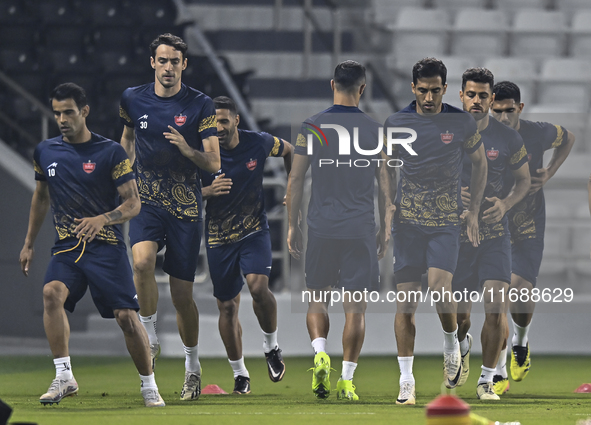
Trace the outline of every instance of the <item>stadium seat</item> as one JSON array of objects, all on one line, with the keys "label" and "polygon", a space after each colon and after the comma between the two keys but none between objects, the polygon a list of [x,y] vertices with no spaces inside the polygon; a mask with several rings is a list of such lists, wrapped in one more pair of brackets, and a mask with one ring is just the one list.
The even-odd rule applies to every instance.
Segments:
[{"label": "stadium seat", "polygon": [[503,12],[496,10],[470,9],[463,9],[458,11],[452,31],[451,53],[455,55],[460,55],[474,57],[480,57],[501,56],[505,54],[506,50],[506,42],[508,26],[506,16]]},{"label": "stadium seat", "polygon": [[175,22],[176,18],[176,9],[172,1],[164,0],[143,0],[140,7],[131,9],[136,12],[143,26],[148,26],[157,25],[155,26],[169,25]]},{"label": "stadium seat", "polygon": [[407,0],[401,0],[397,1],[387,0],[373,0],[375,20],[376,23],[383,24],[388,27],[393,28],[397,18],[397,16],[401,8],[406,7],[419,7],[424,6],[425,1]]},{"label": "stadium seat", "polygon": [[523,8],[536,9],[542,10],[549,8],[551,0],[517,0],[519,1],[511,0],[493,0],[493,7],[500,10],[511,13]]},{"label": "stadium seat", "polygon": [[581,10],[574,15],[571,27],[570,52],[572,56],[584,58],[588,58],[591,57],[591,10]]},{"label": "stadium seat", "polygon": [[40,62],[45,69],[54,73],[89,73],[93,71],[92,65],[86,61],[86,59],[82,52],[78,52],[73,49],[71,50],[46,50],[40,54],[41,58]]},{"label": "stadium seat", "polygon": [[591,5],[588,0],[554,0],[557,9],[570,13],[574,13],[574,16],[580,12],[584,11],[585,9],[589,9]]},{"label": "stadium seat", "polygon": [[458,11],[462,9],[469,8],[485,8],[488,4],[488,0],[432,0],[432,4],[435,8]]},{"label": "stadium seat", "polygon": [[45,28],[42,33],[44,44],[48,49],[70,49],[74,51],[82,51],[85,47],[89,45],[90,38],[86,27],[81,25],[52,25]]},{"label": "stadium seat", "polygon": [[396,58],[396,67],[403,70],[407,69],[413,65],[416,61],[429,56],[441,56],[445,54],[447,50],[448,34],[450,21],[449,16],[446,11],[434,9],[403,8],[397,16],[394,28],[394,49],[393,53]]},{"label": "stadium seat", "polygon": [[27,7],[26,3],[21,0],[3,0],[0,4],[0,24],[23,24],[32,23],[36,18]]},{"label": "stadium seat", "polygon": [[34,10],[41,22],[48,24],[78,24],[82,23],[82,17],[78,15],[77,10],[73,8],[68,0],[45,0],[36,2],[32,8]]},{"label": "stadium seat", "polygon": [[23,49],[2,49],[0,52],[0,68],[4,71],[10,74],[25,71],[33,71],[38,70],[39,66],[34,51]]},{"label": "stadium seat", "polygon": [[447,87],[446,94],[444,97],[444,102],[462,109],[462,104],[459,95],[461,88],[462,75],[466,69],[477,66],[480,64],[473,59],[465,57],[440,57],[447,69]]},{"label": "stadium seat", "polygon": [[542,58],[550,56],[560,56],[564,54],[565,50],[565,17],[563,13],[558,11],[549,11],[533,9],[524,9],[516,12],[515,18],[512,26],[509,46],[511,55],[517,57],[525,57]]},{"label": "stadium seat", "polygon": [[590,97],[591,75],[591,63],[589,60],[575,59],[553,58],[545,61],[542,65],[539,83],[539,103],[558,105],[570,105],[576,107],[589,107]]},{"label": "stadium seat", "polygon": [[485,61],[483,66],[491,71],[495,78],[495,82],[506,81],[511,81],[519,86],[521,93],[521,101],[529,105],[533,104],[536,100],[535,91],[535,84],[537,80],[537,74],[535,65],[533,60],[528,59],[505,57],[499,57],[497,58],[490,58]]},{"label": "stadium seat", "polygon": [[13,49],[34,50],[39,41],[39,38],[37,30],[37,25],[33,24],[11,25],[8,24],[4,25],[0,25],[0,49]]},{"label": "stadium seat", "polygon": [[124,7],[125,3],[115,0],[93,0],[91,3],[83,0],[76,0],[76,7],[85,18],[91,25],[106,26],[128,26],[133,22],[135,17],[129,10]]},{"label": "stadium seat", "polygon": [[99,52],[115,52],[121,54],[129,54],[134,51],[134,49],[138,42],[137,29],[132,27],[106,26],[95,27],[91,35],[93,50]]}]

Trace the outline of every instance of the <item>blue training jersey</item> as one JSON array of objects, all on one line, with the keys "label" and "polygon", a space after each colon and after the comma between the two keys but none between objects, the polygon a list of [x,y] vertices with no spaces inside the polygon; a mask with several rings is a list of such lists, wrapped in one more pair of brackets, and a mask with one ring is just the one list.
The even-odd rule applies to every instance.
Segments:
[{"label": "blue training jersey", "polygon": [[[68,238],[75,238],[74,229],[78,226],[74,222],[75,218],[94,217],[112,211],[120,205],[117,187],[135,178],[129,159],[124,149],[118,143],[93,133],[89,142],[78,144],[66,143],[61,136],[45,140],[36,147],[34,154],[35,180],[47,182],[49,190],[54,223],[57,234],[56,242]],[[104,226],[94,239],[113,244],[124,244],[120,225]]]},{"label": "blue training jersey", "polygon": [[[564,127],[545,122],[534,122],[521,119],[518,132],[522,137],[527,153],[527,159],[532,177],[537,176],[537,169],[543,168],[543,155],[545,151],[563,145],[568,140],[568,132]],[[509,228],[512,240],[516,241],[533,238],[543,238],[545,230],[545,202],[543,188],[531,195],[527,195],[508,212],[509,222]],[[506,187],[509,191],[515,182],[511,173],[505,173]]]},{"label": "blue training jersey", "polygon": [[[379,135],[379,124],[356,107],[335,105],[306,120],[303,124],[296,140],[295,155],[308,155],[308,135],[312,138],[312,154],[309,155],[312,179],[311,194],[307,217],[309,232],[321,237],[341,239],[362,238],[375,232],[374,201],[374,183],[376,169],[383,145]],[[343,126],[350,136],[350,143],[341,147],[337,131],[331,128],[322,128],[323,124]],[[364,155],[358,153],[354,146],[355,127],[357,129],[359,148],[369,151],[378,149],[376,153]],[[341,154],[341,148],[349,147],[349,154]]]},{"label": "blue training jersey", "polygon": [[[481,241],[497,238],[506,234],[508,219],[506,214],[500,222],[492,224],[485,223],[481,220],[483,212],[493,205],[483,198],[497,197],[502,200],[509,192],[504,187],[505,174],[518,169],[527,162],[527,153],[522,139],[518,132],[502,124],[490,115],[489,124],[480,134],[486,153],[488,169],[487,180],[481,205],[479,217],[479,236]],[[462,175],[462,186],[470,187],[471,180],[472,164],[467,154],[465,154]],[[466,223],[462,224],[461,242],[468,242]]]},{"label": "blue training jersey", "polygon": [[[418,139],[410,145],[417,155],[412,155],[397,144],[393,154],[403,161],[397,190],[395,222],[425,226],[456,226],[460,224],[461,206],[460,181],[463,153],[474,153],[481,145],[480,135],[477,131],[476,122],[470,114],[443,102],[441,112],[434,115],[422,115],[416,112],[416,101],[413,101],[410,105],[389,117],[383,126],[410,128],[416,131]],[[408,137],[408,134],[401,134],[399,138]]]},{"label": "blue training jersey", "polygon": [[154,82],[140,86],[126,89],[122,96],[120,104],[120,116],[123,124],[134,129],[136,140],[135,148],[136,160],[134,165],[137,175],[139,192],[142,202],[165,210],[178,218],[192,221],[202,219],[202,209],[201,188],[197,166],[190,160],[181,154],[177,146],[173,145],[164,137],[163,132],[170,132],[169,125],[181,133],[190,147],[202,151],[202,140],[217,134],[217,123],[213,101],[208,96],[183,84],[180,91],[176,95],[164,98],[156,95],[154,89]]},{"label": "blue training jersey", "polygon": [[202,172],[202,182],[204,187],[211,185],[214,179],[223,174],[232,180],[232,186],[229,194],[208,198],[206,206],[206,240],[209,248],[239,241],[250,234],[268,228],[267,218],[264,206],[263,176],[265,160],[270,156],[280,157],[283,153],[284,145],[280,139],[264,132],[255,132],[238,129],[239,143],[233,150],[220,149],[221,169],[215,174]]}]

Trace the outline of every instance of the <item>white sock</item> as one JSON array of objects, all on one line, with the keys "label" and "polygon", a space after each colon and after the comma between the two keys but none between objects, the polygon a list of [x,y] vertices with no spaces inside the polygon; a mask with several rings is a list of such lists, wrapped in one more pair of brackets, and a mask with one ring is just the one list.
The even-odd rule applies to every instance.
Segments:
[{"label": "white sock", "polygon": [[263,331],[264,336],[263,349],[264,353],[268,353],[273,350],[277,348],[278,348],[277,337],[277,328],[275,331],[271,333],[267,333]]},{"label": "white sock", "polygon": [[347,361],[343,361],[342,364],[342,368],[341,379],[346,380],[352,380],[353,378],[354,373],[357,366],[357,363]]},{"label": "white sock", "polygon": [[53,361],[55,366],[56,372],[56,377],[64,380],[68,380],[73,378],[73,374],[71,368],[71,363],[70,356],[66,356],[68,357],[56,358]]},{"label": "white sock", "polygon": [[459,341],[461,353],[462,356],[464,356],[468,353],[470,346],[469,347],[469,342],[467,337],[466,337],[461,341]]},{"label": "white sock", "polygon": [[414,356],[406,357],[400,357],[399,355],[398,360],[401,375],[400,376],[400,383],[405,382],[415,382],[413,374],[413,368]]},{"label": "white sock", "polygon": [[319,337],[321,338],[319,338],[314,339],[311,343],[312,347],[316,355],[317,354],[321,352],[326,352],[326,342],[327,342],[326,338]]},{"label": "white sock", "polygon": [[512,339],[512,344],[523,347],[527,346],[528,340],[528,333],[531,323],[525,327],[518,326],[513,320],[514,331],[514,335]]},{"label": "white sock", "polygon": [[507,352],[507,348],[506,348],[501,351],[496,367],[495,374],[497,375],[501,375],[504,379],[508,378],[507,370],[506,368]]},{"label": "white sock", "polygon": [[183,345],[186,358],[185,361],[185,370],[188,372],[192,372],[196,373],[201,371],[201,368],[198,355],[198,345],[192,347],[188,347]]},{"label": "white sock", "polygon": [[139,315],[140,321],[144,326],[147,332],[149,340],[149,345],[154,345],[159,343],[156,332],[157,316],[157,312],[150,316],[143,316]]},{"label": "white sock", "polygon": [[494,377],[495,369],[493,368],[488,368],[484,366],[481,366],[482,371],[478,381],[478,384],[490,382],[492,382]]},{"label": "white sock", "polygon": [[244,357],[243,357],[238,360],[233,360],[235,361],[228,359],[228,360],[233,370],[234,376],[235,379],[238,376],[243,376],[249,378],[249,373],[245,366]]},{"label": "white sock", "polygon": [[141,389],[158,389],[157,384],[156,386],[155,376],[153,372],[151,375],[145,376],[140,374],[141,385]]},{"label": "white sock", "polygon": [[457,335],[458,328],[456,326],[456,330],[450,333],[443,331],[444,335],[444,352],[449,354],[450,353],[455,353],[458,349],[459,351],[459,344],[458,340]]}]

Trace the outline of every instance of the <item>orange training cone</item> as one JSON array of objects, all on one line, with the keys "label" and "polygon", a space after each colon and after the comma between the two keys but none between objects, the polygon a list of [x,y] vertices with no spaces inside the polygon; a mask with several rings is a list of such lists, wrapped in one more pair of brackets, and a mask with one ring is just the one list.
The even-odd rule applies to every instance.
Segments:
[{"label": "orange training cone", "polygon": [[229,394],[225,391],[217,385],[213,384],[208,385],[202,389],[201,394]]},{"label": "orange training cone", "polygon": [[583,384],[577,388],[574,392],[577,393],[591,393],[591,384],[587,383],[585,384]]},{"label": "orange training cone", "polygon": [[470,409],[469,405],[457,397],[452,395],[441,395],[427,405],[426,415],[427,417],[427,425],[471,425],[470,413]]}]

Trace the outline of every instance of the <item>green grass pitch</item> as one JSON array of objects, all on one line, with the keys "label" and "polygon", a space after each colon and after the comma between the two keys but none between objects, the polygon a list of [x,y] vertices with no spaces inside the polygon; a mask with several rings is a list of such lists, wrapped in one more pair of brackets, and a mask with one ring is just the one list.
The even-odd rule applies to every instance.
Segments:
[{"label": "green grass pitch", "polygon": [[[246,363],[251,375],[252,391],[251,395],[204,395],[196,402],[182,402],[178,400],[183,378],[184,364],[183,359],[161,359],[157,361],[156,377],[161,393],[167,404],[166,408],[144,409],[139,389],[139,379],[130,358],[72,357],[72,367],[80,387],[79,396],[65,398],[59,405],[42,406],[37,399],[46,390],[55,375],[51,357],[0,357],[0,398],[14,409],[10,422],[34,422],[45,425],[100,424],[148,425],[153,424],[285,424],[399,424],[404,425],[425,424],[425,405],[441,392],[442,361],[440,357],[417,357],[414,364],[418,404],[414,406],[396,406],[395,401],[398,390],[398,368],[395,356],[387,357],[362,356],[355,375],[355,382],[360,401],[356,403],[337,401],[333,393],[328,400],[316,400],[311,391],[311,358],[286,358],[287,371],[283,381],[274,384],[268,379],[264,358],[248,358]],[[472,411],[493,420],[504,421],[519,421],[524,425],[576,424],[579,420],[591,417],[591,394],[574,394],[573,390],[585,382],[591,382],[591,357],[536,357],[534,351],[530,375],[521,383],[511,382],[510,392],[499,402],[481,402],[476,398],[475,389],[481,359],[473,355],[471,360],[472,372],[466,385],[457,390],[457,394],[472,406]],[[233,387],[232,370],[225,359],[201,359],[204,371],[203,385],[217,384],[229,393]],[[332,357],[333,368],[340,370],[340,358]],[[336,388],[338,372],[332,372],[331,385]]]}]

